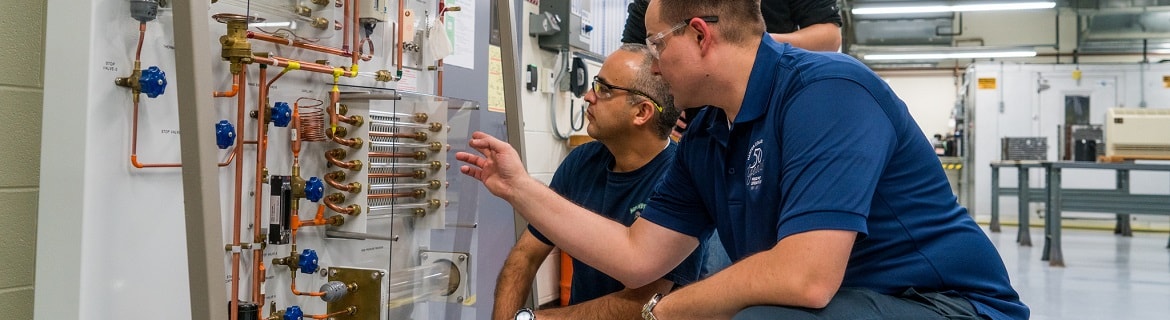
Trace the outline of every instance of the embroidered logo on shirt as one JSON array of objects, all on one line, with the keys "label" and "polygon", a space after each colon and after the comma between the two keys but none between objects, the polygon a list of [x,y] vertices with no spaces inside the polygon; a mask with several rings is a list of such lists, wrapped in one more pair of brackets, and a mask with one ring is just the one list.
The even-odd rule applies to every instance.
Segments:
[{"label": "embroidered logo on shirt", "polygon": [[746,178],[746,183],[749,190],[755,190],[759,189],[762,183],[763,157],[763,153],[764,151],[761,146],[764,140],[760,139],[753,143],[751,148],[750,148],[746,159],[747,167]]},{"label": "embroidered logo on shirt", "polygon": [[635,217],[639,217],[646,206],[646,204],[644,203],[640,203],[630,208],[629,209],[629,214],[630,214]]}]

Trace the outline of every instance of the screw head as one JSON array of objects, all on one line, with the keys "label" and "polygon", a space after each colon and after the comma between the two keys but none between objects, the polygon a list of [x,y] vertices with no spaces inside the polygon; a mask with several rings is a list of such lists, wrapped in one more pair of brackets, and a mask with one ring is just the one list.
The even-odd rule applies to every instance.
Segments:
[{"label": "screw head", "polygon": [[464,297],[460,296],[458,296],[457,298],[456,296],[456,301],[460,303],[462,303],[464,301]]},{"label": "screw head", "polygon": [[428,254],[426,253],[422,253],[421,255],[421,259],[426,260],[428,260]]},{"label": "screw head", "polygon": [[339,272],[335,269],[330,269],[329,271],[331,276],[337,276]]},{"label": "screw head", "polygon": [[461,261],[465,261],[467,257],[466,255],[462,255],[462,254],[458,256],[458,260]]}]

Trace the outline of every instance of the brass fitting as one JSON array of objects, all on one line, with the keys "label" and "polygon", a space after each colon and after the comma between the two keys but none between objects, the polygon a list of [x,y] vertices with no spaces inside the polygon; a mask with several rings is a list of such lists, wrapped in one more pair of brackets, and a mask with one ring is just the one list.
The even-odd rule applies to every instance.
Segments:
[{"label": "brass fitting", "polygon": [[393,77],[389,70],[379,70],[375,72],[375,80],[381,82],[388,82],[393,80]]},{"label": "brass fitting", "polygon": [[226,61],[230,61],[230,72],[234,75],[240,74],[244,64],[250,64],[252,60],[251,44],[247,41],[247,17],[227,20],[227,33],[220,37],[221,48],[221,57]]},{"label": "brass fitting", "polygon": [[429,188],[433,190],[438,190],[440,187],[441,189],[442,183],[438,180],[432,180],[428,182],[428,188]]},{"label": "brass fitting", "polygon": [[427,172],[423,170],[417,170],[413,171],[413,178],[420,180],[425,179],[427,175]]},{"label": "brass fitting", "polygon": [[443,164],[439,161],[432,161],[430,164],[430,168],[433,170],[438,170],[442,169]]},{"label": "brass fitting", "polygon": [[422,151],[416,151],[414,154],[414,159],[419,160],[426,160],[428,156],[426,152]]},{"label": "brass fitting", "polygon": [[433,132],[439,132],[443,129],[443,125],[440,123],[434,122],[436,123],[431,123],[430,126],[429,130]]},{"label": "brass fitting", "polygon": [[299,257],[294,251],[293,253],[286,257],[276,258],[272,259],[272,265],[283,265],[288,267],[295,272],[298,269]]},{"label": "brass fitting", "polygon": [[306,197],[305,190],[306,186],[306,182],[303,178],[299,176],[299,168],[294,168],[294,172],[290,183],[292,190],[292,195],[294,199],[302,199]]},{"label": "brass fitting", "polygon": [[295,13],[302,16],[306,17],[310,17],[312,14],[312,9],[306,6],[298,5],[294,10]]},{"label": "brass fitting", "polygon": [[434,209],[438,209],[441,205],[443,203],[439,200],[435,199],[432,199],[428,201],[428,208]]},{"label": "brass fitting", "polygon": [[344,138],[348,135],[348,129],[344,127],[336,127],[333,133],[333,135],[337,137]]},{"label": "brass fitting", "polygon": [[139,96],[141,92],[141,86],[139,81],[141,77],[141,61],[134,61],[134,69],[129,77],[119,77],[115,79],[115,84],[119,86],[130,88],[132,91],[133,99],[135,102],[139,101]]},{"label": "brass fitting", "polygon": [[425,123],[429,119],[429,115],[425,113],[418,113],[414,114],[414,121],[417,123]]},{"label": "brass fitting", "polygon": [[320,6],[324,6],[329,4],[330,2],[330,0],[311,0],[312,3]]},{"label": "brass fitting", "polygon": [[311,26],[315,28],[323,30],[329,27],[329,20],[325,18],[321,17],[317,17],[319,18],[314,18],[310,23]]},{"label": "brass fitting", "polygon": [[415,133],[414,139],[421,142],[424,142],[429,139],[429,135],[425,132],[420,131]]},{"label": "brass fitting", "polygon": [[343,225],[345,221],[344,217],[339,215],[335,215],[330,217],[326,219],[326,223],[329,225],[334,226],[339,226]]},{"label": "brass fitting", "polygon": [[426,197],[427,193],[425,189],[416,189],[411,193],[413,193],[413,197],[417,199],[421,199]]},{"label": "brass fitting", "polygon": [[337,107],[337,113],[340,115],[347,115],[348,113],[348,106],[345,104],[338,104]]},{"label": "brass fitting", "polygon": [[345,171],[334,171],[326,174],[326,180],[330,185],[336,189],[344,191],[355,194],[361,192],[362,188],[362,184],[359,182],[352,182],[346,185],[342,185],[337,181],[345,180],[346,176]]},{"label": "brass fitting", "polygon": [[354,116],[343,117],[338,120],[340,121],[349,124],[352,126],[357,127],[361,127],[364,123],[364,119],[362,116],[358,115],[352,115]]},{"label": "brass fitting", "polygon": [[431,142],[430,145],[429,149],[433,151],[440,151],[444,148],[443,147],[442,143],[438,142]]}]

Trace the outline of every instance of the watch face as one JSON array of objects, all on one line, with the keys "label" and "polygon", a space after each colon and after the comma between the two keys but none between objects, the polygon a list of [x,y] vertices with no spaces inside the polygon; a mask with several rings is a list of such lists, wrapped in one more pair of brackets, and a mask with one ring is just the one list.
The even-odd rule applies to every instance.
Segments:
[{"label": "watch face", "polygon": [[533,320],[536,318],[535,317],[532,310],[528,309],[522,309],[516,313],[514,320]]}]

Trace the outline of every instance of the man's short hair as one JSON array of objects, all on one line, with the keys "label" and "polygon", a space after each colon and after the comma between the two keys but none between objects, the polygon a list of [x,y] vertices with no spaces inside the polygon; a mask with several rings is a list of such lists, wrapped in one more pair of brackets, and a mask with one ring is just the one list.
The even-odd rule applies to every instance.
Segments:
[{"label": "man's short hair", "polygon": [[719,22],[713,23],[713,27],[720,32],[723,38],[730,43],[740,44],[755,36],[761,35],[766,30],[760,7],[759,0],[651,0],[660,2],[660,19],[671,26],[691,18],[705,16],[719,16]]},{"label": "man's short hair", "polygon": [[[654,119],[655,132],[661,138],[668,137],[674,126],[681,112],[675,108],[669,85],[661,76],[653,73],[652,69],[654,61],[649,48],[643,44],[625,43],[618,50],[635,53],[642,57],[637,70],[630,85],[633,89],[641,91],[652,98],[662,110]],[[627,99],[630,104],[641,103],[645,98],[639,95],[630,94]]]}]

